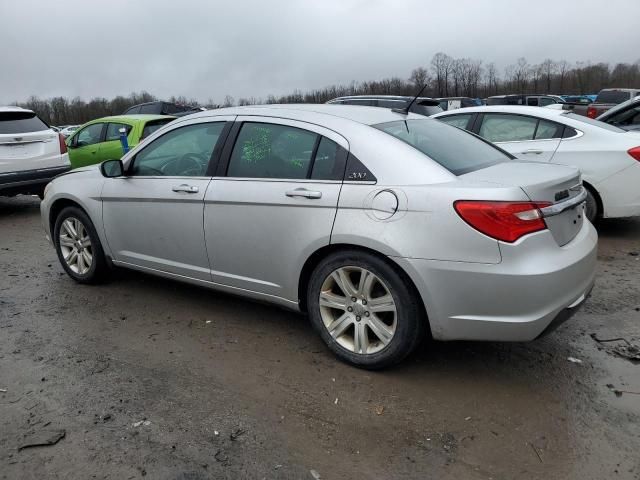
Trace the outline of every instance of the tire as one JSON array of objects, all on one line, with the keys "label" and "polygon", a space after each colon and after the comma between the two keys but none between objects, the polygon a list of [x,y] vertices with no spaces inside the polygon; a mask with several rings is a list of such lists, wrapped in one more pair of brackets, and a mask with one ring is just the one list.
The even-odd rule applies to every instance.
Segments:
[{"label": "tire", "polygon": [[585,203],[585,215],[588,220],[593,224],[597,223],[600,218],[601,214],[598,201],[594,194],[590,188],[586,188],[587,193],[587,197]]},{"label": "tire", "polygon": [[[56,219],[53,232],[54,243],[59,260],[67,274],[77,282],[85,284],[93,284],[102,282],[107,278],[109,270],[101,243],[94,226],[87,214],[79,208],[70,206],[63,209]],[[77,235],[73,235],[74,230]]]},{"label": "tire", "polygon": [[321,261],[312,273],[307,291],[307,305],[311,323],[332,352],[342,360],[357,367],[374,370],[384,368],[398,363],[411,354],[422,339],[426,328],[426,320],[418,293],[403,273],[375,255],[355,250],[333,253]]}]

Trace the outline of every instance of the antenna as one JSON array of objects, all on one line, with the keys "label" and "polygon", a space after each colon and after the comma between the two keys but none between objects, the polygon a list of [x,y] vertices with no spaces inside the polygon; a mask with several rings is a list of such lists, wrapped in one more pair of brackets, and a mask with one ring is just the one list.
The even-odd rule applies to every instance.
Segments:
[{"label": "antenna", "polygon": [[393,112],[398,113],[405,115],[408,115],[410,109],[415,102],[426,88],[429,84],[425,83],[416,96],[403,108],[396,108],[392,109]]}]

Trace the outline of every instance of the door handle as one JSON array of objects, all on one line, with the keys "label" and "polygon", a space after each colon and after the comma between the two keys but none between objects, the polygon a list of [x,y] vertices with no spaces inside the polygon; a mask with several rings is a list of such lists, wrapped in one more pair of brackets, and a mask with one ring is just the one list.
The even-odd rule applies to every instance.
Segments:
[{"label": "door handle", "polygon": [[538,155],[543,153],[543,151],[542,150],[538,150],[530,149],[531,150],[526,150],[521,152],[521,154],[533,154]]},{"label": "door handle", "polygon": [[322,192],[318,191],[307,190],[306,188],[299,188],[287,191],[285,194],[288,197],[302,197],[312,199],[320,199],[322,196]]},{"label": "door handle", "polygon": [[189,185],[185,184],[180,184],[182,185],[172,187],[172,191],[175,192],[193,193],[197,193],[200,189],[196,186]]}]

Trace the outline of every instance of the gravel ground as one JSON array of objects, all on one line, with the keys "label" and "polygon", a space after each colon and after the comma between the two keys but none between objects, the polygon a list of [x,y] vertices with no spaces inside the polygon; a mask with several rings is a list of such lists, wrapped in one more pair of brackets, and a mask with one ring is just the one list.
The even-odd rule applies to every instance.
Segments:
[{"label": "gravel ground", "polygon": [[[574,318],[550,336],[528,344],[472,343],[425,343],[418,353],[397,368],[375,373],[354,369],[335,360],[312,331],[305,317],[238,298],[133,272],[118,271],[110,283],[97,287],[76,285],[63,271],[40,226],[38,199],[29,196],[0,200],[0,479],[132,479],[139,478],[196,480],[213,478],[372,479],[418,478],[423,479],[640,479],[640,366],[611,353],[614,342],[599,344],[589,334],[605,339],[620,337],[640,343],[640,220],[607,221],[600,226],[599,274],[592,298]],[[19,449],[32,443],[57,441],[54,445]]]}]

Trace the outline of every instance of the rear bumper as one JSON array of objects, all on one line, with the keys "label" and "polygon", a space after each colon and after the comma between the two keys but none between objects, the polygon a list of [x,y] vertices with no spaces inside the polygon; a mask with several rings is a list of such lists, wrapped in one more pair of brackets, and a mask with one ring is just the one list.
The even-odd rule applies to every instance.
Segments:
[{"label": "rear bumper", "polygon": [[531,235],[512,245],[501,244],[502,263],[493,265],[488,264],[393,258],[411,277],[420,292],[426,308],[433,338],[443,340],[528,341],[537,338],[554,322],[559,322],[584,301],[594,283],[597,252],[597,234],[590,222],[585,222],[577,236],[565,246],[559,248],[547,230]]},{"label": "rear bumper", "polygon": [[606,218],[614,218],[623,217],[640,216],[640,190],[637,185],[640,185],[640,162],[628,167],[603,181],[595,186],[601,196],[604,210],[603,215]]},{"label": "rear bumper", "polygon": [[70,170],[70,165],[65,166],[39,169],[4,173],[0,173],[0,195],[14,195],[22,193],[37,193],[56,176],[65,173]]}]

